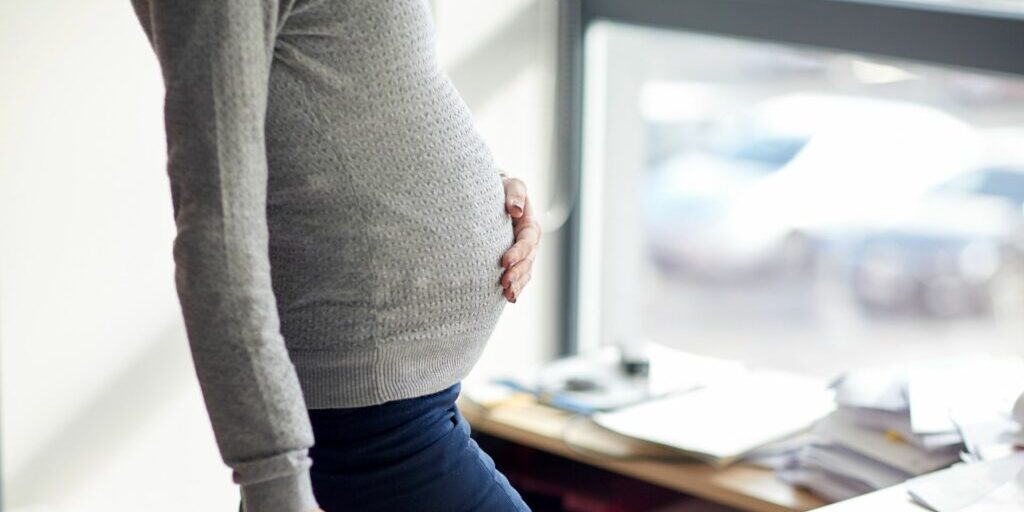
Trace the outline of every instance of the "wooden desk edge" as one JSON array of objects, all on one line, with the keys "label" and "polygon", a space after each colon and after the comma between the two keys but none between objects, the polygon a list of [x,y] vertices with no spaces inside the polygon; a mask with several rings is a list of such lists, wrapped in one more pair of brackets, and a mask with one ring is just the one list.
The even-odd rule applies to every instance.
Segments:
[{"label": "wooden desk edge", "polygon": [[[467,400],[459,400],[459,406],[464,416],[477,431],[624,475],[632,477],[707,500],[753,512],[785,512],[806,511],[826,504],[810,494],[777,481],[770,470],[741,465],[719,470],[698,462],[687,464],[650,461],[628,461],[589,455],[570,448],[561,439],[513,424],[494,412],[509,412],[501,408],[491,411]],[[517,413],[539,412],[543,409],[553,410],[541,405],[516,406]],[[561,426],[569,420],[566,415],[561,418]],[[557,427],[555,419],[549,427]]]}]

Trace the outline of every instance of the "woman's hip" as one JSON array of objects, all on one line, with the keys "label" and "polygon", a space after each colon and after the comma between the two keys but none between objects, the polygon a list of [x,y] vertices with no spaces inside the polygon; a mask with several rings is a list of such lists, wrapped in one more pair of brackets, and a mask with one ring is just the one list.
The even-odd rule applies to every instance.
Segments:
[{"label": "woman's hip", "polygon": [[472,511],[521,512],[529,510],[519,495],[495,467],[493,462],[470,437],[470,427],[455,405],[461,386],[457,384],[434,394],[367,407],[348,409],[311,410],[310,415],[316,441],[310,452],[313,463],[311,471],[314,489],[318,501],[326,512],[363,511],[423,511],[468,512]]}]

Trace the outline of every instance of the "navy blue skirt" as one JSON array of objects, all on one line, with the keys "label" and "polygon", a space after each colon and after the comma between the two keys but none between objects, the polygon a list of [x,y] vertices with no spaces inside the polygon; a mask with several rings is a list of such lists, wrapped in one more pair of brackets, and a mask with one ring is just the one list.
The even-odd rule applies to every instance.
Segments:
[{"label": "navy blue skirt", "polygon": [[310,452],[313,463],[311,471],[314,494],[325,512],[365,511],[424,512],[529,512],[529,508],[503,475],[496,470],[493,460],[470,437],[470,427],[455,405],[462,384],[456,385],[434,394],[365,407],[344,409],[318,409],[309,411],[316,443]]}]

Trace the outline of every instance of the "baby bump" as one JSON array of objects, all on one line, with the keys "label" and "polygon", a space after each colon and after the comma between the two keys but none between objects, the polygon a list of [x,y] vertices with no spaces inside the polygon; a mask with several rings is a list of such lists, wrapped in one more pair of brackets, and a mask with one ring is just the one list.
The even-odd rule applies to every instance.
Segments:
[{"label": "baby bump", "polygon": [[[505,304],[499,279],[502,273],[500,257],[514,242],[511,220],[504,210],[504,193],[499,176],[486,169],[477,169],[444,186],[394,187],[387,190],[347,191],[355,196],[336,201],[290,207],[279,202],[271,215],[271,257],[274,282],[283,331],[295,333],[285,338],[291,348],[324,349],[338,343],[364,345],[423,340],[455,335],[476,340],[489,337]],[[312,336],[304,331],[311,324],[333,332],[333,336]]]},{"label": "baby bump", "polygon": [[505,302],[499,280],[503,270],[500,264],[501,257],[514,241],[511,219],[504,210],[504,192],[498,175],[490,173],[465,180],[447,194],[432,194],[434,207],[425,212],[404,212],[405,222],[382,223],[374,234],[381,251],[373,256],[378,264],[371,270],[372,280],[376,282],[374,300],[385,323],[401,325],[403,316],[408,309],[434,310],[439,324],[451,329],[480,328],[480,323],[491,324],[496,322]]}]

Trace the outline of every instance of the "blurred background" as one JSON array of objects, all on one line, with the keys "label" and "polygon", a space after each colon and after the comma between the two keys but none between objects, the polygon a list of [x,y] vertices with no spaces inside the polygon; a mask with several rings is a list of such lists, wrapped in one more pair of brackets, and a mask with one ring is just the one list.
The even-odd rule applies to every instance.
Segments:
[{"label": "blurred background", "polygon": [[[584,33],[585,67],[579,196],[563,188],[568,169],[557,167],[557,3],[553,0],[432,0],[440,57],[503,168],[525,180],[544,217],[546,237],[531,284],[520,302],[508,308],[472,379],[483,379],[550,360],[571,345],[580,350],[647,339],[690,351],[823,376],[858,366],[972,352],[1021,353],[1024,336],[1024,94],[1023,77],[806,47],[598,21]],[[12,512],[233,510],[239,497],[217,452],[191,364],[173,282],[173,218],[164,164],[162,86],[156,62],[128,3],[114,0],[5,0],[0,6],[0,263],[0,447],[3,506]],[[579,197],[578,233],[565,233],[564,206]],[[565,343],[566,296],[573,297],[573,342]],[[1020,3],[972,2],[982,8],[1020,12]],[[568,257],[575,276],[564,275]]]},{"label": "blurred background", "polygon": [[585,38],[588,97],[584,112],[584,255],[600,255],[589,267],[582,297],[602,297],[583,310],[584,319],[593,318],[594,339],[613,342],[639,337],[697,352],[829,377],[849,367],[919,360],[923,355],[1021,351],[1024,336],[1024,78],[829,50],[600,22],[592,24]]}]

